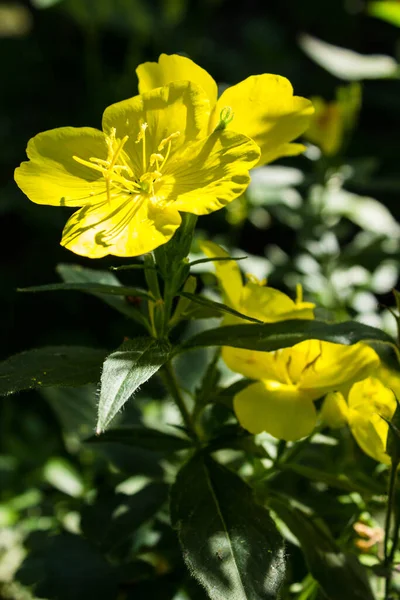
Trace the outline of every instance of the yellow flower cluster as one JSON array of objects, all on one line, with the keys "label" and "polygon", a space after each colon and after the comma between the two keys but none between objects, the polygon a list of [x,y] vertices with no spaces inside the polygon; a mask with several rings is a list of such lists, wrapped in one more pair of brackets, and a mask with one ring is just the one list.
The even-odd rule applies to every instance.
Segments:
[{"label": "yellow flower cluster", "polygon": [[307,129],[313,110],[310,100],[295,96],[290,82],[283,77],[268,74],[253,76],[226,90],[218,100],[216,83],[207,72],[190,60],[181,56],[162,54],[157,63],[144,63],[137,68],[140,95],[108,107],[103,114],[102,129],[64,127],[40,133],[29,141],[27,151],[29,160],[16,169],[15,180],[22,190],[34,203],[81,208],[68,220],[63,233],[62,244],[75,253],[94,258],[110,254],[120,256],[135,256],[151,251],[169,240],[181,223],[180,212],[204,215],[219,209],[243,193],[250,181],[249,170],[257,164],[264,164],[280,157],[299,154],[305,147],[291,142]]},{"label": "yellow flower cluster", "polygon": [[[222,356],[228,367],[243,376],[256,381],[234,396],[234,410],[239,421],[244,428],[255,434],[265,431],[278,438],[290,441],[297,440],[312,433],[318,419],[315,401],[326,396],[320,415],[323,423],[331,427],[339,427],[348,424],[359,446],[369,455],[383,463],[391,462],[385,448],[389,428],[385,419],[390,420],[396,408],[395,393],[400,395],[400,377],[383,367],[376,352],[366,344],[358,343],[351,346],[316,340],[307,340],[288,348],[270,352],[254,351],[230,347],[223,348]],[[215,262],[216,273],[225,303],[245,315],[254,317],[267,323],[290,319],[313,319],[313,305],[302,301],[300,289],[295,302],[281,292],[258,282],[252,277],[243,285],[241,273],[235,260]],[[202,242],[202,249],[209,258],[220,258],[229,256],[221,247],[209,242]],[[240,320],[230,316],[225,319],[225,324]]]}]

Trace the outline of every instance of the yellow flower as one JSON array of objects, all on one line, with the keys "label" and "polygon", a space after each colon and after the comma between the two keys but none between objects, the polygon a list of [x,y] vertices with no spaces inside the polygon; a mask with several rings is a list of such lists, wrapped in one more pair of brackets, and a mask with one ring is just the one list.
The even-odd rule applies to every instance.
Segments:
[{"label": "yellow flower", "polygon": [[29,160],[16,169],[15,178],[20,188],[33,202],[60,206],[81,207],[68,221],[63,232],[62,245],[76,253],[95,259],[110,254],[118,256],[135,256],[151,251],[169,240],[181,223],[179,211],[202,215],[219,209],[243,193],[249,182],[249,171],[258,161],[260,152],[256,144],[249,138],[230,130],[208,131],[211,110],[207,94],[195,83],[180,80],[108,107],[103,114],[103,131],[91,128],[60,128],[41,133],[29,141],[27,151]]},{"label": "yellow flower", "polygon": [[[392,390],[387,387],[377,377],[369,377],[354,384],[348,393],[347,402],[341,393],[329,394],[324,402],[321,413],[322,421],[327,425],[333,428],[340,427],[347,423],[355,439],[360,447],[365,453],[379,462],[390,465],[390,458],[386,452],[386,447],[388,432],[388,423],[383,419],[392,420],[397,405],[395,396]],[[380,375],[379,370],[375,373]]]},{"label": "yellow flower", "polygon": [[336,155],[341,149],[345,140],[346,133],[353,128],[361,103],[361,89],[358,83],[354,83],[350,85],[338,88],[335,101],[331,102],[327,102],[318,96],[311,99],[315,109],[315,112],[310,126],[305,133],[305,137],[312,142],[318,145],[323,153],[328,156]]},{"label": "yellow flower", "polygon": [[249,386],[235,396],[234,401],[235,413],[241,425],[252,433],[267,432],[278,438],[286,440],[296,440],[311,433],[316,423],[316,412],[314,401],[331,391],[363,378],[379,365],[379,359],[374,350],[360,343],[350,346],[312,340],[307,340],[294,346],[274,352],[254,352],[246,363],[241,356],[239,361],[234,348],[226,362],[231,369],[251,378],[260,381]]},{"label": "yellow flower", "polygon": [[209,131],[213,131],[221,117],[227,116],[228,128],[248,136],[256,142],[261,150],[260,165],[270,162],[280,157],[296,155],[304,151],[304,145],[290,143],[304,132],[309,125],[313,110],[312,103],[307,99],[293,95],[293,88],[287,79],[277,75],[267,74],[252,76],[224,91],[219,100],[217,85],[211,76],[203,69],[189,59],[178,55],[161,54],[158,62],[148,62],[140,65],[137,69],[139,84],[139,91],[143,93],[176,80],[190,80],[201,86],[206,93],[210,102],[211,111],[209,123]]},{"label": "yellow flower", "polygon": [[[302,301],[300,286],[298,290],[298,298],[295,302],[283,293],[273,288],[265,286],[265,282],[257,280],[253,275],[247,275],[247,283],[243,284],[241,272],[237,264],[234,260],[215,261],[216,274],[223,293],[224,302],[232,308],[244,314],[265,322],[273,322],[291,319],[313,319],[314,304]],[[230,255],[215,243],[203,241],[199,245],[208,258],[225,258]],[[225,318],[225,323],[240,322],[240,318],[229,316]]]}]

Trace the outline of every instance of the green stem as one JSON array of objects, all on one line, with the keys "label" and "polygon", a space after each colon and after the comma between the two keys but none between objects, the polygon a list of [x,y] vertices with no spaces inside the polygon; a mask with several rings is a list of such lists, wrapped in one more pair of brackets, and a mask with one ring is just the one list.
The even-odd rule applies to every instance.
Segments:
[{"label": "green stem", "polygon": [[198,438],[195,426],[190,412],[187,407],[174,371],[170,361],[168,361],[164,366],[162,370],[162,375],[164,383],[174,400],[181,414],[186,427],[190,435],[198,442]]},{"label": "green stem", "polygon": [[[387,571],[385,589],[385,594],[384,599],[389,600],[392,578],[392,568],[399,537],[399,530],[400,520],[399,511],[395,508],[396,485],[396,478],[399,461],[392,461],[389,480],[388,497],[388,503],[385,522],[384,556],[384,565]],[[391,551],[389,553],[389,544],[392,515],[395,511],[395,528],[393,536]]]}]

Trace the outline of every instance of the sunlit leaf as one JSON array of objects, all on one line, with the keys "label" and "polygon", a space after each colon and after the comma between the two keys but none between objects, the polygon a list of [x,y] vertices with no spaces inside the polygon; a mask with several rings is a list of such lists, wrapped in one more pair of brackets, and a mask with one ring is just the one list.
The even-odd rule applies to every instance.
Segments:
[{"label": "sunlit leaf", "polygon": [[368,13],[372,16],[379,18],[400,28],[400,5],[398,1],[390,1],[381,0],[368,3]]},{"label": "sunlit leaf", "polygon": [[333,75],[341,79],[348,80],[359,81],[365,79],[376,79],[392,77],[398,72],[398,64],[392,57],[384,55],[363,55],[348,49],[333,45],[304,33],[299,39],[299,44],[303,51],[314,61]]},{"label": "sunlit leaf", "polygon": [[209,458],[202,456],[196,456],[180,471],[171,493],[171,515],[173,524],[177,529],[185,561],[192,574],[206,590],[212,600],[271,600],[278,598],[279,588],[285,574],[284,552],[283,541],[267,511],[254,501],[250,488],[238,477]]},{"label": "sunlit leaf", "polygon": [[155,374],[168,359],[170,349],[167,344],[149,337],[142,337],[126,341],[120,348],[108,356],[105,362],[101,378],[101,386],[98,412],[97,433],[104,431],[113,418],[138,388]]}]

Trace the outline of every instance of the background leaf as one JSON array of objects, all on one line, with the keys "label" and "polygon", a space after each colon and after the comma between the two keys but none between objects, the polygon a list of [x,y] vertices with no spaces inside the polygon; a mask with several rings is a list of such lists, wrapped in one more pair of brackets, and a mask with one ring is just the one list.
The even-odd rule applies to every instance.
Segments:
[{"label": "background leaf", "polygon": [[101,365],[107,353],[105,350],[88,348],[77,346],[50,346],[31,350],[15,355],[0,363],[0,395],[5,395],[24,390],[49,386],[79,386],[99,381]]},{"label": "background leaf", "polygon": [[[79,265],[64,264],[60,264],[56,267],[58,273],[65,283],[72,284],[94,284],[110,286],[114,288],[119,287],[124,289],[116,276],[112,273],[108,271],[86,268]],[[133,306],[129,304],[126,298],[102,293],[98,289],[87,287],[81,291],[84,291],[99,298],[110,306],[127,316],[131,318],[137,318],[138,312]],[[128,294],[128,296],[132,295],[134,296],[137,294]]]},{"label": "background leaf", "polygon": [[378,54],[364,55],[351,50],[330,44],[324,41],[309,35],[304,34],[300,36],[299,44],[303,51],[314,61],[329,72],[339,78],[351,81],[359,81],[365,79],[376,79],[390,77],[394,76],[398,69],[398,64],[392,57]]},{"label": "background leaf", "polygon": [[359,562],[355,554],[342,551],[327,531],[316,523],[313,517],[290,505],[286,499],[275,498],[268,500],[268,505],[273,509],[299,541],[305,556],[311,574],[315,578],[326,595],[331,600],[374,600],[374,596],[368,582],[365,569]]},{"label": "background leaf", "polygon": [[149,337],[140,337],[126,342],[117,350],[108,356],[105,362],[101,378],[101,386],[98,413],[97,434],[105,429],[117,413],[137,389],[159,370],[159,369],[168,359],[170,349],[166,343]]},{"label": "background leaf", "polygon": [[208,457],[196,456],[180,471],[171,493],[171,516],[174,525],[177,529],[185,560],[191,572],[205,588],[212,600],[271,600],[278,597],[279,588],[285,573],[283,541],[267,511],[254,502],[250,488],[238,477]]},{"label": "background leaf", "polygon": [[67,534],[49,536],[41,532],[31,536],[29,542],[30,552],[17,573],[17,579],[26,585],[33,585],[35,593],[42,598],[56,598],[60,600],[86,600],[91,597],[100,600],[114,600],[117,596],[117,584],[111,567],[90,543],[78,536]]}]

